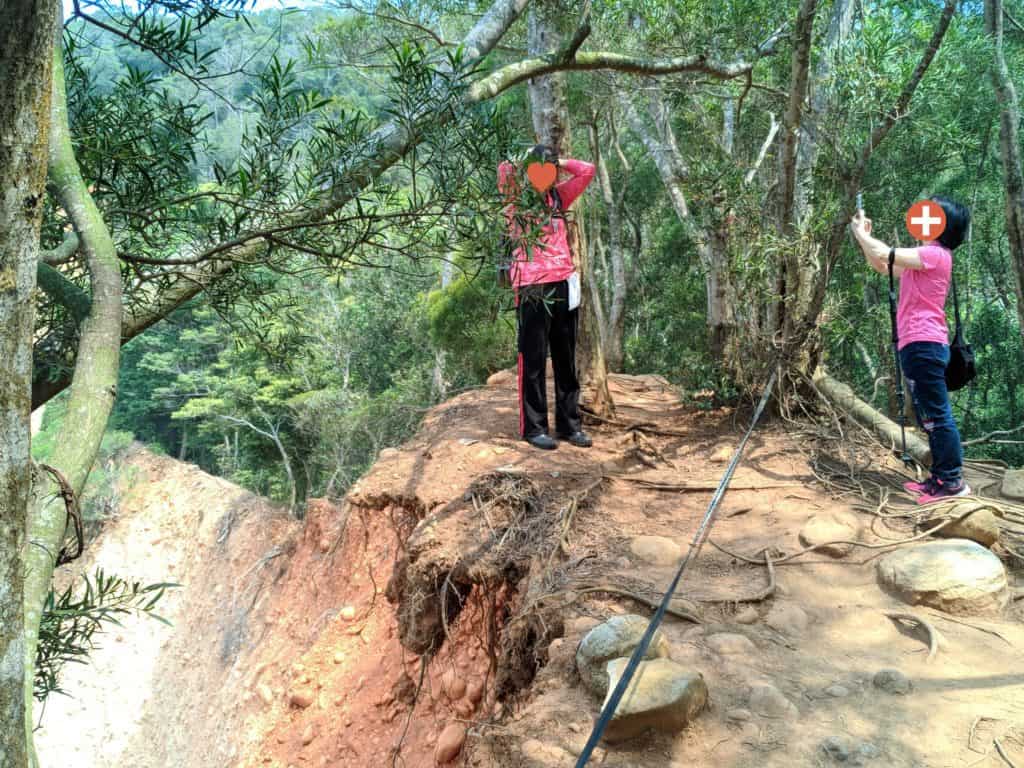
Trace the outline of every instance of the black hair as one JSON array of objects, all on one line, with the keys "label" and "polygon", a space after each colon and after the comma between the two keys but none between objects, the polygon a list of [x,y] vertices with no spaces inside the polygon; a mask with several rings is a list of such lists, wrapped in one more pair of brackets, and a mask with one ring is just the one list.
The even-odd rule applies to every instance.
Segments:
[{"label": "black hair", "polygon": [[937,195],[930,198],[943,209],[946,220],[946,226],[941,235],[937,238],[937,242],[952,252],[962,244],[967,235],[970,226],[971,216],[969,209],[964,205],[945,196]]},{"label": "black hair", "polygon": [[[558,152],[547,144],[538,144],[533,146],[529,152],[529,158],[535,161],[552,163],[557,166],[559,157]],[[557,215],[564,215],[564,209],[560,195],[556,187],[552,186],[547,196],[552,207],[555,211]]]},{"label": "black hair", "polygon": [[550,162],[556,165],[558,164],[558,155],[557,151],[548,145],[544,144],[537,144],[530,149],[529,156],[533,159],[543,162]]}]

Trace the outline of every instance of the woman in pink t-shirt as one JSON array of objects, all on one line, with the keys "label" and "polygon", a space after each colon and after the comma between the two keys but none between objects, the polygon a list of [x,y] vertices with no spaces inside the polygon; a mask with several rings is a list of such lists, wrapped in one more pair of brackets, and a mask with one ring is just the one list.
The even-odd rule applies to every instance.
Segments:
[{"label": "woman in pink t-shirt", "polygon": [[938,238],[914,248],[891,247],[871,235],[871,221],[859,210],[852,221],[852,230],[870,266],[881,274],[887,274],[891,257],[894,274],[900,281],[897,326],[900,363],[911,394],[918,422],[927,433],[932,455],[931,476],[923,483],[906,483],[905,488],[918,496],[918,503],[924,504],[944,498],[967,495],[971,492],[962,475],[963,454],[959,432],[953,415],[945,379],[945,370],[949,360],[949,335],[945,312],[945,304],[951,279],[953,252],[963,241],[969,229],[970,213],[966,207],[945,197],[931,197],[945,212],[946,227]]}]

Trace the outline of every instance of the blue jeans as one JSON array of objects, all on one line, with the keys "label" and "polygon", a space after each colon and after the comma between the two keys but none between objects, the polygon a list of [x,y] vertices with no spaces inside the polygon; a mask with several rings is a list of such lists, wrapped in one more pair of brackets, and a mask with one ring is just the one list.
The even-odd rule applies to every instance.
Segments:
[{"label": "blue jeans", "polygon": [[932,455],[932,475],[945,482],[955,482],[961,480],[963,457],[960,436],[953,415],[945,380],[945,369],[950,357],[949,346],[934,342],[912,342],[899,351],[903,373],[911,394],[917,421],[927,434]]}]

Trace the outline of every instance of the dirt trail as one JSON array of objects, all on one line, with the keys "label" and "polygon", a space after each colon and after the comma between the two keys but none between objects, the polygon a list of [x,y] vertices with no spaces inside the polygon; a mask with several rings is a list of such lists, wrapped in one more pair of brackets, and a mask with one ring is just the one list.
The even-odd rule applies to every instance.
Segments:
[{"label": "dirt trail", "polygon": [[[159,767],[434,766],[436,749],[466,739],[455,765],[504,768],[572,765],[600,704],[580,686],[571,659],[584,630],[614,613],[651,613],[641,603],[597,588],[608,587],[656,598],[673,569],[641,561],[629,549],[634,536],[658,535],[684,546],[690,539],[748,417],[726,409],[700,411],[679,406],[668,384],[655,377],[615,376],[612,385],[623,423],[648,423],[641,432],[607,424],[594,429],[595,449],[536,452],[517,441],[514,381],[508,373],[431,411],[417,436],[400,450],[387,450],[342,504],[314,501],[303,524],[288,519],[263,501],[179,462],[137,451],[126,460],[140,473],[118,520],[90,548],[84,569],[99,563],[125,577],[180,580],[185,586],[164,607],[175,628],[134,620],[106,638],[93,666],[72,671],[66,683],[81,701],[54,701],[47,710],[40,748],[46,765]],[[603,750],[595,764],[626,767],[829,765],[822,743],[829,737],[856,738],[871,749],[846,761],[883,766],[997,766],[996,736],[1010,759],[1024,765],[1024,636],[1020,601],[1001,619],[967,620],[1004,637],[929,615],[946,640],[935,661],[926,664],[921,634],[897,627],[882,611],[902,607],[875,586],[873,550],[856,550],[842,560],[815,554],[778,568],[775,595],[745,607],[734,602],[764,590],[767,571],[706,546],[676,605],[700,614],[701,625],[669,618],[665,626],[675,660],[703,672],[711,693],[711,708],[677,738],[654,735]],[[757,431],[724,501],[713,539],[729,550],[753,555],[768,547],[790,552],[800,548],[796,535],[813,512],[842,509],[872,520],[814,483],[800,441],[775,424]],[[799,712],[771,718],[748,712],[747,692],[761,682],[773,685]],[[894,696],[872,687],[872,676],[882,668],[898,668],[915,683],[910,695]],[[755,650],[737,654],[713,651],[707,637],[723,633],[745,636]]]}]

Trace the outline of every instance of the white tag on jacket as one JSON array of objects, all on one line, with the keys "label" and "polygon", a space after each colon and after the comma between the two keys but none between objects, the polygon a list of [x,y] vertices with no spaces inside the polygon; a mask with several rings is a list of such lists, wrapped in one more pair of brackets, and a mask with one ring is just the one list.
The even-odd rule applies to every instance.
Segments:
[{"label": "white tag on jacket", "polygon": [[568,309],[571,310],[577,309],[580,305],[581,299],[581,292],[580,277],[578,272],[573,272],[567,280],[568,290]]}]

